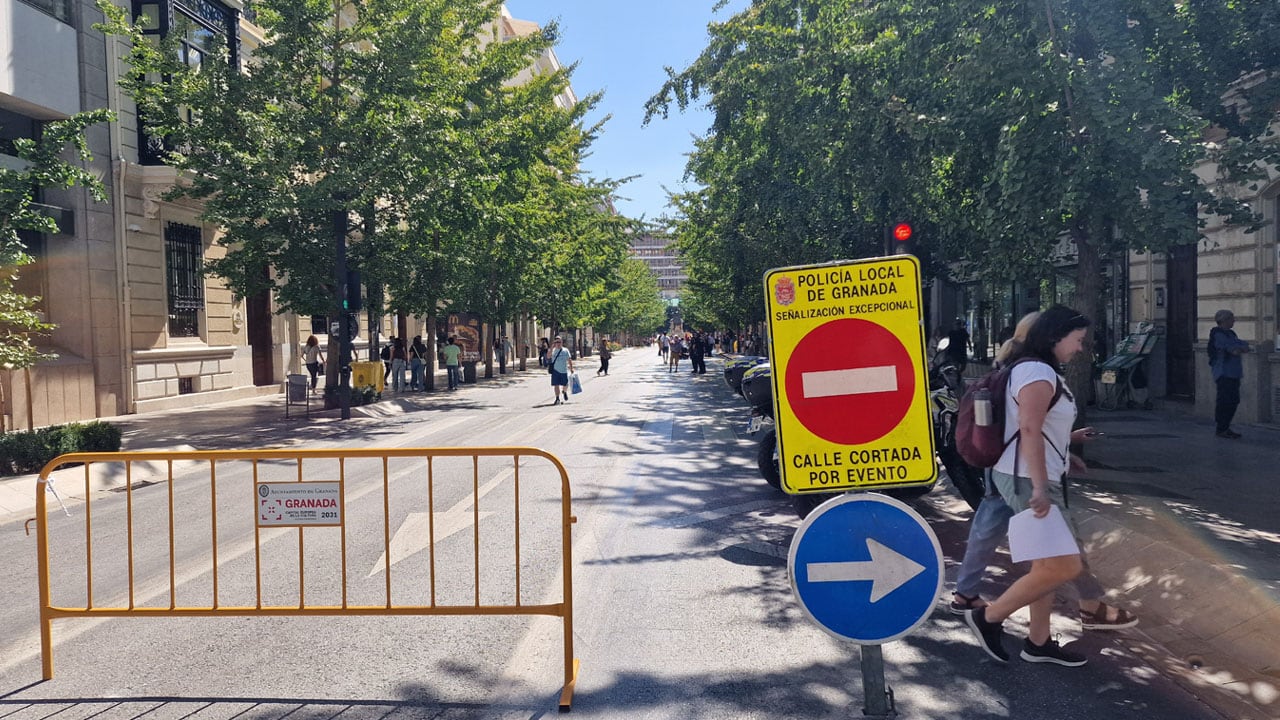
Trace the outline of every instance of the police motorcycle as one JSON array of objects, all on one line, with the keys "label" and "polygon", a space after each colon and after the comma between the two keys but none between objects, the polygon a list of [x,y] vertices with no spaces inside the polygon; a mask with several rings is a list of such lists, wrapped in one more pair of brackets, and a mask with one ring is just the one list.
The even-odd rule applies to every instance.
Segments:
[{"label": "police motorcycle", "polygon": [[725,363],[723,373],[725,381],[736,394],[742,395],[741,385],[744,373],[751,368],[768,362],[768,358],[760,356],[739,356],[729,360]]},{"label": "police motorcycle", "polygon": [[768,484],[776,489],[780,489],[780,474],[778,466],[776,432],[773,415],[773,399],[771,375],[771,365],[767,362],[750,367],[743,373],[740,384],[740,391],[751,407],[752,414],[747,430],[749,434],[762,433],[757,446],[757,463],[761,476]]}]

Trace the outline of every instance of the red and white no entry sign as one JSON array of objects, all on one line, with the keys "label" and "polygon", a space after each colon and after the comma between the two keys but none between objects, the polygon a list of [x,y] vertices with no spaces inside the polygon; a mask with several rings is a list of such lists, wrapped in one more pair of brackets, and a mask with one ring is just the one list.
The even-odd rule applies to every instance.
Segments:
[{"label": "red and white no entry sign", "polygon": [[786,393],[795,416],[810,432],[830,442],[845,445],[855,445],[873,442],[896,428],[910,409],[916,389],[916,372],[910,354],[894,334],[880,325],[863,319],[846,318],[819,325],[802,338],[791,355],[786,371]]}]

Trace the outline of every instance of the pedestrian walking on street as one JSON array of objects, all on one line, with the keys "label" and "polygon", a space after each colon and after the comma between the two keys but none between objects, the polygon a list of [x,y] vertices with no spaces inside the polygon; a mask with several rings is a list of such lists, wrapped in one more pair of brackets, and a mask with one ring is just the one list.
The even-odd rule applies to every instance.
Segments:
[{"label": "pedestrian walking on street", "polygon": [[505,334],[501,334],[496,344],[495,350],[499,366],[499,374],[506,374],[506,367],[507,359],[513,350],[510,342]]},{"label": "pedestrian walking on street", "polygon": [[[1089,319],[1069,308],[1056,305],[1043,312],[1030,329],[1025,344],[1009,358],[1011,364],[1024,357],[1029,361],[1013,365],[1005,391],[1004,421],[1006,450],[992,470],[992,482],[1015,514],[1031,508],[1035,518],[1046,518],[1052,506],[1065,507],[1062,480],[1071,466],[1084,463],[1069,453],[1077,411],[1075,401],[1057,369],[1083,351]],[[1077,542],[1076,553],[1032,560],[1030,572],[1021,577],[989,605],[965,610],[966,622],[987,654],[1003,663],[1010,658],[1003,645],[1003,621],[1015,612],[1029,606],[1031,616],[1028,634],[1019,656],[1026,661],[1076,667],[1086,664],[1086,657],[1061,647],[1050,635],[1050,615],[1055,589],[1078,576],[1083,568]]]},{"label": "pedestrian walking on street", "polygon": [[416,391],[425,391],[425,375],[424,371],[429,352],[420,335],[414,337],[409,349],[410,361],[410,389]]},{"label": "pedestrian walking on street", "polygon": [[1210,332],[1207,350],[1212,374],[1216,387],[1216,401],[1215,412],[1216,434],[1219,438],[1237,439],[1242,436],[1229,428],[1240,401],[1240,386],[1243,375],[1243,365],[1240,355],[1250,351],[1248,344],[1240,339],[1233,330],[1235,315],[1229,310],[1223,309],[1214,314],[1216,326]]},{"label": "pedestrian walking on street", "polygon": [[970,336],[964,325],[963,319],[957,317],[947,335],[948,344],[944,354],[947,359],[958,367],[962,374],[967,364]]},{"label": "pedestrian walking on street", "polygon": [[398,393],[403,392],[406,386],[405,373],[409,367],[407,350],[404,338],[393,338],[391,349],[391,362],[392,390]]},{"label": "pedestrian walking on street", "polygon": [[456,390],[461,382],[461,375],[459,361],[461,352],[461,348],[457,343],[455,336],[449,336],[447,342],[443,350],[447,374],[448,390]]},{"label": "pedestrian walking on street", "polygon": [[545,338],[540,338],[538,348],[538,359],[540,367],[546,367],[546,362],[547,354],[549,350],[549,341]]},{"label": "pedestrian walking on street", "polygon": [[[992,563],[999,545],[1007,536],[1009,521],[1014,512],[993,487],[988,478],[987,493],[974,513],[964,554],[949,608],[953,614],[962,615],[966,611],[987,605],[980,595],[980,585],[987,567]],[[1117,630],[1138,625],[1138,618],[1125,609],[1109,605],[1103,601],[1104,590],[1089,568],[1086,553],[1081,549],[1083,571],[1071,582],[1077,591],[1080,617],[1084,630]],[[1023,345],[1030,329],[1040,314],[1037,310],[1024,316],[995,355],[993,369],[1000,369],[1006,365],[1010,356]],[[1093,440],[1093,436],[1089,427],[1073,433],[1073,439]],[[1064,508],[1068,523],[1074,522],[1070,513]]]},{"label": "pedestrian walking on street", "polygon": [[705,374],[706,371],[705,358],[706,347],[704,337],[701,332],[695,332],[690,340],[689,353],[693,374]]},{"label": "pedestrian walking on street", "polygon": [[683,338],[675,335],[672,335],[669,345],[669,355],[670,357],[668,371],[672,373],[678,372],[678,368],[679,362],[685,351],[685,342]]},{"label": "pedestrian walking on street", "polygon": [[310,389],[314,393],[316,389],[319,373],[324,362],[324,358],[320,348],[318,340],[315,335],[310,335],[307,340],[304,351],[304,362],[310,374]]},{"label": "pedestrian walking on street", "polygon": [[569,398],[568,388],[569,380],[569,373],[573,372],[574,367],[570,353],[564,349],[562,339],[555,336],[548,351],[545,364],[550,368],[551,382],[555,399],[553,404],[558,405],[562,402],[567,403]]},{"label": "pedestrian walking on street", "polygon": [[600,366],[597,373],[597,376],[603,375],[608,376],[609,362],[612,355],[606,340],[602,338],[600,341],[598,353],[600,360]]},{"label": "pedestrian walking on street", "polygon": [[393,335],[389,340],[388,344],[384,345],[380,350],[379,355],[384,365],[384,386],[386,385],[391,373],[392,364],[391,349],[396,339]]},{"label": "pedestrian walking on street", "polygon": [[664,333],[659,335],[659,354],[662,358],[664,363],[666,363],[668,354],[670,347],[670,340],[667,335]]}]

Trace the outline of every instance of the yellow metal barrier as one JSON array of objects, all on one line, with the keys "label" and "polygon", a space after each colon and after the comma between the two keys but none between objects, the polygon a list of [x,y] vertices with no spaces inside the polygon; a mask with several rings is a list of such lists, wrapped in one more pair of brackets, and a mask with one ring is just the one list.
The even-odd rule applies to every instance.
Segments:
[{"label": "yellow metal barrier", "polygon": [[[563,619],[564,677],[560,710],[570,709],[580,662],[573,655],[573,625],[570,491],[567,472],[558,458],[542,450],[524,447],[202,451],[66,454],[43,468],[37,490],[38,560],[43,678],[53,678],[52,623],[54,619],[102,617],[547,615]],[[51,563],[50,522],[45,499],[51,471],[75,462],[84,464],[83,528],[75,521],[60,523],[55,550],[84,561],[83,603],[54,604],[51,571],[73,563]],[[548,542],[558,536],[561,572],[560,601],[529,604],[522,597],[522,558],[555,550],[522,543],[522,531]],[[211,576],[208,604],[180,605],[179,590],[186,595],[191,577],[179,578],[179,551],[192,543],[186,530],[199,535],[208,555],[194,554]],[[418,603],[393,602],[392,565],[427,549],[426,567],[405,582],[427,580],[430,592]],[[393,539],[392,517],[414,518],[409,506],[425,509],[425,546],[416,550],[399,546]],[[296,528],[296,596],[278,582],[283,555],[263,552],[264,542],[292,536]],[[348,575],[353,553],[376,551],[380,544],[382,556],[369,574],[386,573],[377,591],[381,602],[360,602],[352,596],[371,594],[368,578]],[[150,560],[167,567],[167,600],[151,605],[147,591],[140,590],[137,566]],[[91,473],[105,464],[116,471],[123,465],[123,511],[117,499],[93,498]],[[337,575],[337,588],[329,587],[330,602],[310,601],[306,591],[319,581],[306,577],[322,561],[306,554],[311,547]],[[482,557],[506,556],[512,566],[486,570],[512,579],[486,595],[504,595],[506,602],[482,601]],[[511,536],[481,539],[482,516],[488,526],[492,514],[511,519]],[[522,494],[527,505],[559,498],[559,518],[521,514]],[[445,540],[470,524],[472,528],[471,556]],[[135,465],[159,466],[161,480],[133,483]],[[511,492],[511,512],[503,515],[498,499],[481,502],[489,492]],[[95,505],[112,503],[100,513],[118,527],[94,527]],[[141,496],[144,486],[167,484],[167,497]],[[95,576],[115,604],[95,604]],[[449,512],[436,510],[447,494],[462,495]],[[231,567],[252,544],[252,567]],[[447,602],[443,596],[461,589],[466,590],[467,602]],[[380,490],[382,503],[374,508],[359,499]],[[370,532],[360,513],[373,514],[377,533]],[[64,577],[59,574],[59,594],[72,594]],[[252,602],[226,602],[227,597],[239,595]],[[113,543],[95,558],[95,545]],[[162,580],[151,595],[166,595]],[[289,602],[272,601],[286,589]],[[101,567],[113,564],[124,566],[112,573]],[[376,537],[372,550],[359,544]],[[482,464],[489,476],[482,486]],[[220,568],[219,550],[228,569]]]}]

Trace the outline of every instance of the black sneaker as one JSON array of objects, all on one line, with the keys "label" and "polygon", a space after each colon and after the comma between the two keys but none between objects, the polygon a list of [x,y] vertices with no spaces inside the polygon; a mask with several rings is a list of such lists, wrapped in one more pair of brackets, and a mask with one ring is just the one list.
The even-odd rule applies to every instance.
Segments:
[{"label": "black sneaker", "polygon": [[1028,639],[1024,643],[1020,656],[1024,661],[1038,663],[1051,663],[1069,667],[1080,667],[1087,663],[1086,657],[1080,654],[1063,649],[1056,640],[1050,639],[1043,645],[1037,646]]},{"label": "black sneaker", "polygon": [[1009,655],[1002,645],[1002,623],[991,623],[986,620],[984,607],[966,610],[964,614],[966,622],[977,638],[986,653],[994,659],[1002,663],[1008,663]]}]

